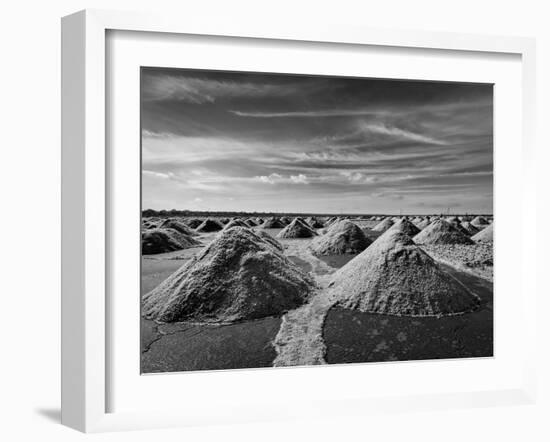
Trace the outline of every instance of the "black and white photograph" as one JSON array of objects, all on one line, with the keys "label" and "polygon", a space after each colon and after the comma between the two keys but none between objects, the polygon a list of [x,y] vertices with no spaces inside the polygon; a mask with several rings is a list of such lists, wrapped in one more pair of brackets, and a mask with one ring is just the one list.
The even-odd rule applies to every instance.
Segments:
[{"label": "black and white photograph", "polygon": [[211,370],[487,357],[493,357],[493,84],[471,83],[142,67],[140,88],[141,142],[141,374]]}]

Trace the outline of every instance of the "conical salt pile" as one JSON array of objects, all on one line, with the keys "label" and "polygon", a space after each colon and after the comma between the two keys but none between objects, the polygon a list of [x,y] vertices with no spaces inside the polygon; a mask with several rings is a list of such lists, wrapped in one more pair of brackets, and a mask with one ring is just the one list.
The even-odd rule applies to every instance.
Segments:
[{"label": "conical salt pile", "polygon": [[166,228],[173,229],[179,232],[190,236],[194,236],[196,233],[184,223],[176,219],[174,219],[170,218],[165,220],[157,227],[162,228]]},{"label": "conical salt pile", "polygon": [[479,229],[472,224],[468,221],[463,221],[460,225],[467,233],[470,237],[474,235],[479,232]]},{"label": "conical salt pile", "polygon": [[372,230],[380,232],[384,232],[390,228],[394,223],[395,222],[389,217],[384,219],[373,228]]},{"label": "conical salt pile", "polygon": [[392,226],[387,230],[398,231],[404,233],[411,237],[412,237],[419,233],[420,229],[415,226],[412,222],[405,218],[402,219],[398,221]]},{"label": "conical salt pile", "polygon": [[291,223],[278,233],[277,238],[285,238],[289,239],[296,238],[309,238],[317,235],[317,233],[297,217]]},{"label": "conical salt pile", "polygon": [[416,224],[417,227],[420,231],[427,227],[430,223],[430,220],[427,218],[424,219],[417,223]]},{"label": "conical salt pile", "polygon": [[304,303],[313,292],[314,284],[311,278],[271,245],[248,229],[236,227],[224,231],[205,249],[194,259],[185,264],[156,288],[143,297],[143,313],[145,317],[164,322],[173,322],[187,320],[207,322],[230,322],[279,315]]},{"label": "conical salt pile", "polygon": [[269,218],[263,223],[261,227],[264,228],[281,228],[285,227],[285,224],[279,219],[275,217],[270,217],[272,218]]},{"label": "conical salt pile", "polygon": [[352,222],[344,219],[343,221],[337,222],[330,226],[325,234],[315,239],[312,243],[310,247],[313,253],[317,255],[330,255],[351,254],[360,253],[373,242],[366,237],[362,230],[357,225]]},{"label": "conical salt pile", "polygon": [[311,217],[309,217],[306,221],[309,226],[314,229],[323,228],[324,226],[324,224],[320,222],[317,218]]},{"label": "conical salt pile", "polygon": [[335,273],[330,286],[340,306],[365,312],[404,316],[440,316],[465,312],[474,310],[479,304],[479,298],[453,277],[441,269],[435,261],[406,235],[398,231],[389,230],[381,236],[363,252]]},{"label": "conical salt pile", "polygon": [[254,219],[250,218],[246,220],[245,223],[247,225],[250,227],[254,227],[257,226],[257,222]]},{"label": "conical salt pile", "polygon": [[225,225],[223,229],[226,230],[233,227],[244,227],[248,228],[249,226],[244,222],[238,219],[232,219]]},{"label": "conical salt pile", "polygon": [[203,222],[203,220],[195,218],[194,218],[186,221],[186,223],[191,229],[195,229],[200,226]]},{"label": "conical salt pile", "polygon": [[484,217],[480,216],[476,216],[470,223],[477,227],[482,227],[487,225],[490,223]]},{"label": "conical salt pile", "polygon": [[473,241],[463,233],[458,230],[449,223],[441,219],[438,219],[425,228],[413,238],[415,243],[420,244],[444,245],[457,244],[473,244]]},{"label": "conical salt pile", "polygon": [[493,241],[493,235],[494,223],[493,223],[483,229],[473,236],[472,235],[472,240],[476,242],[483,242],[492,243]]},{"label": "conical salt pile", "polygon": [[142,254],[146,255],[170,252],[187,248],[200,246],[202,244],[191,236],[184,233],[181,233],[173,229],[163,228],[155,228],[142,232]]},{"label": "conical salt pile", "polygon": [[205,220],[196,228],[196,232],[201,232],[205,233],[218,231],[222,229],[222,225],[215,220],[213,219],[209,218]]}]

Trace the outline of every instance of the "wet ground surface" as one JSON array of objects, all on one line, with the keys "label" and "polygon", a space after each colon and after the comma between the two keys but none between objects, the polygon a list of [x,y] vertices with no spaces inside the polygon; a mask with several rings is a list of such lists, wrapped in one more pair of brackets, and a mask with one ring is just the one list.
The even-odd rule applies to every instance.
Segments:
[{"label": "wet ground surface", "polygon": [[492,283],[481,278],[446,267],[449,272],[475,292],[483,300],[480,308],[474,312],[461,315],[438,318],[424,318],[400,317],[365,313],[334,307],[329,311],[324,324],[323,336],[326,347],[325,360],[329,363],[375,362],[388,361],[476,357],[493,357],[493,296]]}]

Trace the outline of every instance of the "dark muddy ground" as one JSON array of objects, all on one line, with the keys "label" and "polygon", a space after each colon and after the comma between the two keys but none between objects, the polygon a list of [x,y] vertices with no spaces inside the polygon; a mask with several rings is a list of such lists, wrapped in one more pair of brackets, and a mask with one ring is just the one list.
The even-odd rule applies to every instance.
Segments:
[{"label": "dark muddy ground", "polygon": [[386,361],[478,357],[493,357],[493,292],[492,283],[478,277],[446,267],[448,271],[470,288],[482,299],[482,305],[474,312],[461,315],[438,318],[417,318],[370,314],[334,307],[329,311],[324,325],[323,336],[327,350],[325,359],[329,363],[376,362]]}]

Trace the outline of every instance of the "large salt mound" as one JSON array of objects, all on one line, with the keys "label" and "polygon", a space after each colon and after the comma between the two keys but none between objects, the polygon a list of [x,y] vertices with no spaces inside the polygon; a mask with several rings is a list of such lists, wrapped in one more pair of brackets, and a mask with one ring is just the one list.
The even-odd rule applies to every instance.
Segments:
[{"label": "large salt mound", "polygon": [[353,222],[346,220],[333,223],[325,234],[315,239],[310,246],[314,254],[319,255],[330,255],[351,254],[360,253],[373,242],[366,237],[361,229]]},{"label": "large salt mound", "polygon": [[472,235],[472,239],[476,242],[493,242],[493,232],[494,224],[490,224],[490,225],[486,227],[473,236]]},{"label": "large salt mound", "polygon": [[173,229],[165,228],[155,228],[142,232],[142,254],[146,255],[170,252],[187,248],[200,246],[201,243],[189,235],[177,231]]},{"label": "large salt mound", "polygon": [[394,221],[390,218],[385,218],[372,229],[372,230],[380,232],[384,232],[394,225]]},{"label": "large salt mound", "polygon": [[472,240],[449,223],[441,219],[438,219],[425,228],[413,238],[415,243],[420,244],[431,244],[435,245],[456,244],[473,244]]},{"label": "large salt mound", "polygon": [[471,292],[456,279],[441,269],[437,263],[405,234],[398,231],[388,230],[364,251],[335,273],[330,286],[340,306],[365,312],[404,316],[439,316],[473,311],[479,304],[479,298]]},{"label": "large salt mound", "polygon": [[309,238],[317,235],[317,233],[297,217],[292,222],[277,234],[277,238]]},{"label": "large salt mound", "polygon": [[392,226],[387,230],[397,231],[401,232],[408,235],[408,236],[412,237],[419,233],[420,229],[415,226],[412,222],[405,218],[402,219],[398,221]]},{"label": "large salt mound", "polygon": [[203,220],[195,218],[194,218],[186,221],[186,223],[191,229],[195,229],[200,226],[203,222]]},{"label": "large salt mound", "polygon": [[269,218],[263,223],[261,227],[264,228],[281,228],[285,227],[285,224],[279,219],[275,217],[270,217],[272,218]]},{"label": "large salt mound", "polygon": [[472,236],[479,232],[479,228],[476,227],[468,221],[463,221],[460,225],[467,233],[470,236]]},{"label": "large salt mound", "polygon": [[268,233],[264,230],[258,229],[260,230],[255,231],[254,233],[262,239],[280,251],[284,251],[284,246],[278,241]]},{"label": "large salt mound", "polygon": [[218,231],[222,229],[222,225],[215,220],[209,218],[205,220],[196,228],[197,233],[198,232],[205,232],[205,233]]},{"label": "large salt mound", "polygon": [[176,219],[174,219],[170,218],[165,220],[157,227],[162,228],[166,228],[173,229],[179,232],[187,235],[192,236],[196,235],[196,233],[185,224],[182,222]]},{"label": "large salt mound", "polygon": [[248,229],[237,227],[224,231],[194,259],[185,264],[156,288],[143,297],[143,313],[145,317],[164,322],[173,322],[187,320],[206,322],[232,322],[259,318],[281,314],[306,302],[313,290],[314,282],[285,256]]}]

